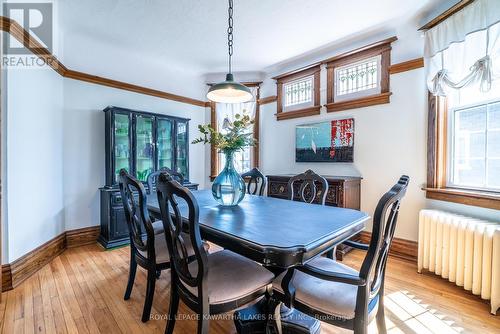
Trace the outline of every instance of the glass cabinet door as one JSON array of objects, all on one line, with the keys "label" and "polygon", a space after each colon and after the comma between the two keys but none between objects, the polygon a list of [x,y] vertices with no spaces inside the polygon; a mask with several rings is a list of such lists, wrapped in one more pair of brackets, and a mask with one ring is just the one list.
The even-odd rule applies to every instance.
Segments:
[{"label": "glass cabinet door", "polygon": [[157,123],[157,148],[158,166],[158,170],[164,167],[171,169],[173,169],[173,141],[172,130],[173,128],[171,120],[164,119],[158,118]]},{"label": "glass cabinet door", "polygon": [[176,137],[177,141],[176,150],[176,167],[177,171],[183,175],[186,180],[188,180],[188,147],[189,143],[188,142],[187,123],[178,121],[176,127]]},{"label": "glass cabinet door", "polygon": [[136,176],[138,180],[146,182],[148,174],[154,171],[154,156],[153,133],[153,117],[137,115],[136,119],[135,130],[136,143],[135,152],[136,153],[135,166]]},{"label": "glass cabinet door", "polygon": [[123,168],[130,172],[130,135],[129,131],[130,127],[129,115],[116,113],[114,116],[114,160],[115,178],[115,182],[118,182],[118,176],[121,169]]}]

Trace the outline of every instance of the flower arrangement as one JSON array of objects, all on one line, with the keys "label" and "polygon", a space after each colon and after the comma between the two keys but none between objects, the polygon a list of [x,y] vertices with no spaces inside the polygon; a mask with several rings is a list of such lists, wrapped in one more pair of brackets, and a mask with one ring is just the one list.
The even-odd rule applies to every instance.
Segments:
[{"label": "flower arrangement", "polygon": [[226,117],[222,127],[225,131],[223,133],[216,130],[208,124],[206,125],[199,125],[198,128],[202,136],[193,140],[192,143],[195,144],[199,143],[210,144],[220,152],[227,153],[231,153],[249,146],[256,146],[256,140],[251,132],[247,132],[247,128],[255,122],[247,115],[242,116],[236,113],[234,122],[229,121]]}]

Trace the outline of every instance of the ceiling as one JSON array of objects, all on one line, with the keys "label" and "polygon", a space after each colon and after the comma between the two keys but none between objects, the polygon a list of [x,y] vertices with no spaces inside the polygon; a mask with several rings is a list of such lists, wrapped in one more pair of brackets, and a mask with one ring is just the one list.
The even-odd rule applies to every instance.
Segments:
[{"label": "ceiling", "polygon": [[[149,59],[153,61],[199,73],[223,72],[227,65],[227,0],[84,0],[65,0],[57,3],[60,28],[64,34],[64,55],[71,56],[65,49],[86,41],[94,41],[96,45],[105,45],[107,49]],[[431,8],[444,2],[440,0],[286,0],[234,0],[234,71],[260,71],[313,50],[378,29],[396,28],[424,15]],[[71,64],[73,60],[63,57],[65,62]]]}]

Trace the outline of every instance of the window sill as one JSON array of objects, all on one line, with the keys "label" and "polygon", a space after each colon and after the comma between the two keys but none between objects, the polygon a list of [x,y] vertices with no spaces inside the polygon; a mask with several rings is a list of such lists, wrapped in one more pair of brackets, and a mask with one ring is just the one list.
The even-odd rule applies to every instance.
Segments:
[{"label": "window sill", "polygon": [[329,103],[325,105],[328,112],[335,112],[350,109],[360,108],[375,105],[381,104],[385,104],[390,102],[390,98],[391,92],[382,93],[368,96],[360,98],[338,102]]},{"label": "window sill", "polygon": [[296,118],[311,116],[315,115],[319,115],[321,107],[322,106],[319,105],[315,106],[302,109],[284,112],[280,112],[276,114],[277,119],[278,121]]},{"label": "window sill", "polygon": [[470,190],[454,188],[423,188],[426,192],[426,198],[469,205],[498,210],[500,210],[500,193],[489,192],[485,191]]}]

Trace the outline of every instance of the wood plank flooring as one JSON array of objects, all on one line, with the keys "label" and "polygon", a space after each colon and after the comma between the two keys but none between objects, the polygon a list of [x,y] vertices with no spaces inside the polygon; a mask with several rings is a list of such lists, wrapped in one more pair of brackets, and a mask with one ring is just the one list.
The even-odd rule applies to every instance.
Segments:
[{"label": "wood plank flooring", "polygon": [[[129,247],[105,252],[98,244],[69,249],[16,288],[3,294],[0,306],[1,333],[163,333],[165,326],[163,315],[167,312],[169,296],[169,273],[165,270],[157,283],[151,321],[145,324],[140,321],[145,291],[146,276],[143,270],[138,271],[131,299],[124,302],[123,295],[128,275]],[[489,315],[489,304],[432,274],[417,274],[413,263],[391,258],[388,265],[386,285],[386,314],[389,333],[500,333],[500,316]],[[181,303],[180,315],[186,320],[176,322],[176,333],[196,333],[196,322],[188,318],[193,314]],[[211,321],[211,333],[235,333],[234,325],[230,319]],[[364,254],[360,252],[351,252],[344,262],[354,267],[359,267]],[[322,333],[332,334],[350,332],[328,325],[322,325]],[[376,333],[376,326],[372,322],[369,333]]]}]

